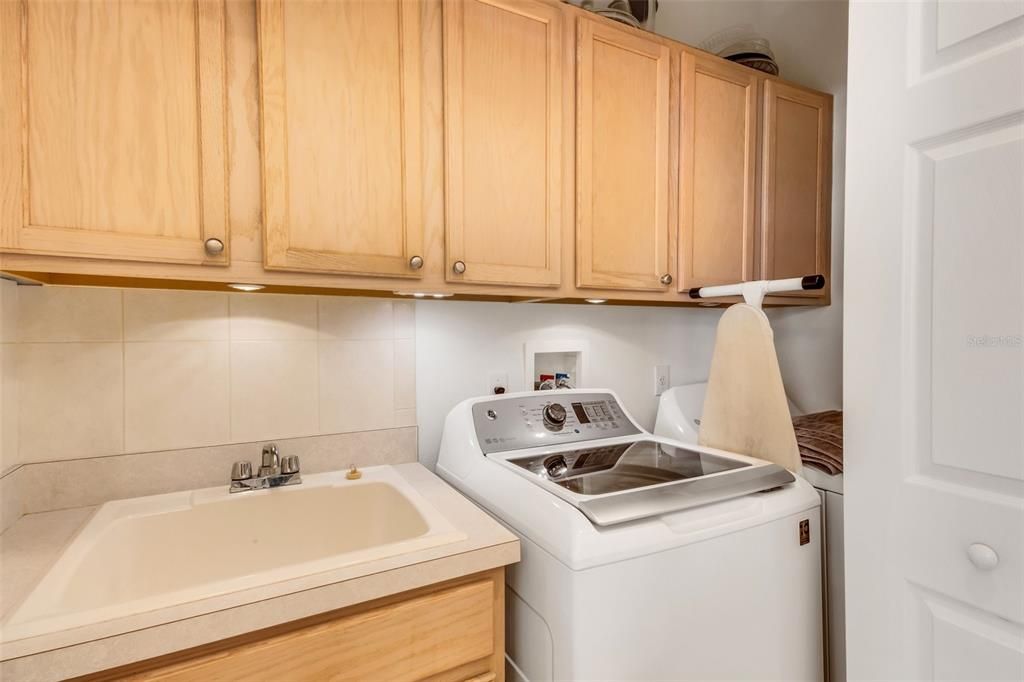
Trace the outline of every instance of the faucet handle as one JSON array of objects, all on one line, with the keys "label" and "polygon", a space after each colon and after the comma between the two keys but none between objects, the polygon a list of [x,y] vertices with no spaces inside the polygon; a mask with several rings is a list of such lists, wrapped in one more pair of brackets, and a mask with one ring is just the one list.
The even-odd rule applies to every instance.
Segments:
[{"label": "faucet handle", "polygon": [[252,478],[252,464],[247,461],[237,461],[232,465],[231,481],[238,481],[247,480]]},{"label": "faucet handle", "polygon": [[299,456],[285,456],[281,462],[281,473],[286,475],[297,474],[300,472],[300,467]]}]

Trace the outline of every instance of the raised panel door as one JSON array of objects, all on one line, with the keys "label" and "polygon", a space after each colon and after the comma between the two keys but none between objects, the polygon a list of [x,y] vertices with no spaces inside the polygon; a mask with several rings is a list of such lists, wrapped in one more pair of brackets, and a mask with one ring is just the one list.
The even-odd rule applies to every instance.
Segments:
[{"label": "raised panel door", "polygon": [[674,255],[670,248],[674,242],[669,217],[670,167],[669,123],[670,119],[670,50],[665,43],[580,17],[577,38],[577,286],[660,291],[672,284]]},{"label": "raised panel door", "polygon": [[0,249],[10,252],[109,259],[224,264],[228,261],[225,107],[224,3],[165,0],[146,2],[53,2],[27,0],[0,3],[0,108],[5,112],[0,137]]},{"label": "raised panel door", "polygon": [[563,16],[558,6],[531,0],[452,0],[444,3],[445,160],[446,170],[446,270],[448,281],[551,287],[560,283],[560,244],[566,208],[563,204],[563,114],[569,86],[563,52]]},{"label": "raised panel door", "polygon": [[413,277],[419,276],[423,267],[421,64],[420,3],[401,0],[377,0],[373,2],[261,0],[259,8],[259,54],[264,215],[264,264],[269,269]]},{"label": "raised panel door", "polygon": [[754,278],[754,236],[756,185],[758,76],[752,69],[684,52],[681,69],[680,197],[679,248],[680,290],[746,281]]}]

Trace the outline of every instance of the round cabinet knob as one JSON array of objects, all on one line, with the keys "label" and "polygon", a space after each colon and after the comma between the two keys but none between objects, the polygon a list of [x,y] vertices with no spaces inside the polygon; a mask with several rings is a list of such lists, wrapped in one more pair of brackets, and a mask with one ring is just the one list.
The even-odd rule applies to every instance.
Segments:
[{"label": "round cabinet knob", "polygon": [[544,408],[542,413],[544,424],[549,430],[556,431],[560,430],[564,426],[567,414],[564,406],[558,403],[551,403]]},{"label": "round cabinet knob", "polygon": [[996,568],[999,562],[999,556],[990,546],[980,543],[973,543],[967,549],[967,555],[972,564],[978,569],[987,571]]},{"label": "round cabinet knob", "polygon": [[660,282],[664,285],[670,285],[673,281],[673,277],[669,274],[665,274],[660,278]]},{"label": "round cabinet knob", "polygon": [[220,239],[210,238],[205,241],[204,246],[206,253],[211,256],[217,256],[224,252],[224,243]]},{"label": "round cabinet knob", "polygon": [[410,258],[409,263],[409,267],[414,270],[422,269],[424,263],[424,259],[420,256],[417,255]]},{"label": "round cabinet knob", "polygon": [[455,274],[461,274],[465,273],[466,269],[466,265],[463,261],[459,260],[454,262],[452,268]]}]

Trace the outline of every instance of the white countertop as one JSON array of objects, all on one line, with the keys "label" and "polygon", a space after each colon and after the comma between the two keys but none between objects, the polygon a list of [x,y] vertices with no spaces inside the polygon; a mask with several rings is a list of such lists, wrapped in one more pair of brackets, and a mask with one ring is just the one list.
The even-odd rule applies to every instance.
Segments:
[{"label": "white countertop", "polygon": [[[0,678],[28,681],[61,679],[91,673],[167,654],[443,581],[517,562],[520,550],[517,537],[419,464],[404,464],[393,467],[408,483],[466,536],[464,540],[358,564],[324,574],[254,588],[109,621],[0,644]],[[51,567],[98,507],[91,507],[26,515],[0,536],[0,620],[7,619]]]}]

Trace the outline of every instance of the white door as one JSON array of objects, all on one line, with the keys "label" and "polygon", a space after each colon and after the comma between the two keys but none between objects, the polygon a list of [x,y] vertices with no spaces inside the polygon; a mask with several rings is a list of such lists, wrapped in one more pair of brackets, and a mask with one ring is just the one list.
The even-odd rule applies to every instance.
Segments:
[{"label": "white door", "polygon": [[1024,669],[1024,329],[1024,1],[929,2],[853,2],[850,7],[849,51],[844,350],[847,658],[849,679],[1023,680]]}]

